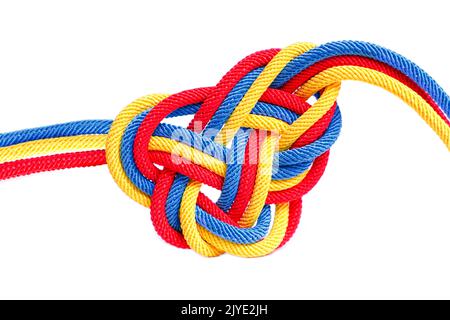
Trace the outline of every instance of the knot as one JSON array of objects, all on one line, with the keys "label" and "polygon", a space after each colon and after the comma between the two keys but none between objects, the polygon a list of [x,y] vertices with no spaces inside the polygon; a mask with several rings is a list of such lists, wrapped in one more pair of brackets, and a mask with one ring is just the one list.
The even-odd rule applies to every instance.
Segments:
[{"label": "knot", "polygon": [[[340,82],[332,82],[318,89],[308,83],[308,73],[301,73],[280,81],[282,73],[292,60],[314,47],[310,44],[297,44],[282,50],[273,49],[258,52],[245,58],[229,71],[216,86],[189,90],[171,95],[148,95],[136,100],[125,108],[114,121],[109,133],[106,146],[107,163],[116,182],[132,199],[151,209],[152,221],[158,234],[168,243],[181,248],[191,248],[204,256],[216,256],[226,252],[240,256],[253,257],[265,255],[284,245],[294,233],[300,218],[302,196],[312,188],[320,178],[326,166],[329,149],[338,137],[341,126],[340,113],[336,103]],[[215,203],[202,192],[202,186],[209,186],[221,192]],[[178,125],[184,121],[167,119],[190,116],[191,120],[186,127]],[[312,106],[306,101],[316,93],[317,100]]]},{"label": "knot", "polygon": [[[188,90],[172,95],[156,94],[145,96],[128,105],[114,120],[87,120],[0,134],[0,180],[44,171],[101,165],[106,162],[115,181],[128,196],[151,210],[152,221],[159,235],[170,244],[182,248],[191,248],[204,256],[216,256],[225,252],[244,257],[263,256],[282,246],[291,238],[299,222],[303,196],[318,182],[326,167],[330,148],[338,137],[341,126],[341,116],[336,102],[342,80],[357,80],[381,87],[396,95],[412,107],[437,134],[450,151],[450,97],[425,71],[399,54],[374,44],[356,41],[330,42],[317,47],[309,43],[299,43],[286,48],[261,51],[246,57],[228,72],[216,86]],[[218,199],[212,200],[203,193],[202,187],[211,187],[219,191]]]},{"label": "knot", "polygon": [[[265,255],[282,246],[289,240],[297,227],[300,217],[302,197],[318,182],[325,169],[330,148],[338,137],[341,126],[341,116],[336,102],[342,80],[359,80],[381,87],[395,94],[412,107],[438,135],[450,151],[450,98],[432,78],[415,64],[393,51],[366,42],[342,41],[325,44],[317,47],[309,43],[299,43],[286,48],[261,51],[246,57],[228,72],[216,86],[189,90],[172,95],[149,95],[136,100],[124,109],[114,121],[108,135],[106,145],[106,161],[113,177],[123,191],[140,204],[150,208],[152,220],[158,234],[167,242],[181,248],[191,248],[204,256],[216,256],[226,252],[239,256],[252,257]],[[201,190],[204,185],[219,190],[220,195],[217,201],[210,200]],[[187,126],[182,126],[181,116],[192,118]]]}]

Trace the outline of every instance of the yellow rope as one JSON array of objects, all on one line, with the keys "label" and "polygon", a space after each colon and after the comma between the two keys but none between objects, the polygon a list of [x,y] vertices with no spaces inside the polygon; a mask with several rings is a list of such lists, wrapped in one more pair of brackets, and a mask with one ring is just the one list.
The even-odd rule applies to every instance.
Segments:
[{"label": "yellow rope", "polygon": [[106,144],[106,158],[108,167],[113,178],[121,189],[133,200],[146,207],[150,207],[150,197],[137,188],[128,178],[122,166],[120,159],[120,154],[121,140],[127,126],[135,116],[153,107],[168,96],[163,94],[153,94],[145,96],[134,101],[125,108],[116,118],[110,130]]},{"label": "yellow rope", "polygon": [[[314,77],[301,87],[297,93],[301,97],[306,99],[310,97],[316,92],[333,84],[345,80],[357,80],[381,87],[394,94],[400,98],[414,109],[438,135],[450,151],[450,127],[446,124],[442,118],[438,116],[432,107],[419,95],[411,89],[399,81],[384,74],[378,71],[361,67],[353,66],[340,66],[328,69]],[[305,120],[305,125],[310,124],[314,124],[314,119]]]},{"label": "yellow rope", "polygon": [[3,163],[23,159],[42,156],[52,154],[56,154],[74,151],[101,150],[105,148],[106,135],[81,135],[79,136],[45,139],[21,143],[19,144],[0,148],[0,163]]}]

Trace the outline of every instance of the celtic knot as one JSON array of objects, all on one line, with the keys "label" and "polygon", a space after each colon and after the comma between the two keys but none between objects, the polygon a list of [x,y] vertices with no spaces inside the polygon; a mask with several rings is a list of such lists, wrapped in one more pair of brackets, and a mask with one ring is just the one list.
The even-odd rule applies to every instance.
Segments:
[{"label": "celtic knot", "polygon": [[[215,86],[193,89],[174,94],[151,94],[138,99],[122,110],[115,120],[87,120],[0,134],[0,180],[50,170],[107,164],[114,180],[130,198],[150,209],[152,221],[157,232],[165,241],[179,248],[190,248],[205,256],[217,256],[225,252],[242,257],[264,256],[283,246],[293,235],[299,223],[303,196],[313,188],[321,177],[327,164],[330,149],[340,135],[341,117],[337,102],[342,80],[363,81],[383,88],[396,95],[412,107],[438,135],[450,150],[450,98],[428,74],[403,56],[376,45],[357,41],[340,41],[317,46],[309,43],[298,43],[285,48],[260,51],[246,57],[231,69]],[[203,190],[208,187],[215,189],[219,195],[217,199],[210,199]]]}]

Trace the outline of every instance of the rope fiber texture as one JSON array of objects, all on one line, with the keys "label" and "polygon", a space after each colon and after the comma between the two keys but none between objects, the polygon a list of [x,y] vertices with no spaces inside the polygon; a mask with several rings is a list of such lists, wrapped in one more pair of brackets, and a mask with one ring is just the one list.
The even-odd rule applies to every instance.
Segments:
[{"label": "rope fiber texture", "polygon": [[[260,51],[246,57],[230,70],[216,86],[187,90],[173,95],[153,94],[137,99],[125,108],[114,120],[87,120],[0,134],[0,180],[51,170],[107,164],[114,180],[130,198],[150,209],[152,221],[157,232],[165,241],[179,248],[190,248],[205,256],[218,256],[225,252],[242,257],[257,257],[266,255],[281,247],[292,237],[299,223],[303,196],[318,182],[326,167],[330,148],[338,137],[341,127],[341,116],[337,101],[342,80],[359,80],[381,87],[398,96],[414,109],[437,134],[450,151],[450,98],[428,74],[403,56],[376,45],[358,41],[340,41],[317,46],[309,43],[298,43],[285,48]],[[220,191],[220,198],[215,203],[201,191],[205,184]],[[169,124],[165,119],[189,115],[191,119],[187,126]],[[313,95],[316,100],[311,104],[307,103]]]}]

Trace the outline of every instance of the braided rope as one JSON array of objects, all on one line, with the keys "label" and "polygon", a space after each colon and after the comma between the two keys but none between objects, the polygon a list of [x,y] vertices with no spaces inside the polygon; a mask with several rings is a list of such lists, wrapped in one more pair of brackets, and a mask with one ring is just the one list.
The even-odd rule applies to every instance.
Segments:
[{"label": "braided rope", "polygon": [[[318,182],[326,167],[330,148],[338,137],[341,126],[341,116],[337,102],[342,80],[362,81],[381,87],[396,95],[412,107],[437,134],[450,151],[450,98],[428,74],[406,58],[387,49],[366,42],[342,41],[318,46],[308,43],[298,43],[283,49],[264,50],[248,56],[231,69],[216,86],[187,90],[173,95],[155,94],[139,98],[123,109],[114,121],[100,120],[82,121],[0,134],[0,180],[44,171],[107,164],[114,180],[127,195],[140,204],[151,209],[152,221],[158,234],[167,242],[180,248],[190,248],[205,256],[217,256],[225,252],[242,257],[264,256],[283,246],[292,236],[299,223],[303,196]],[[191,115],[192,119],[187,127],[169,124],[164,119]],[[201,191],[204,184],[220,190],[220,197],[215,203]],[[314,95],[317,100],[311,105],[307,102]]]}]

